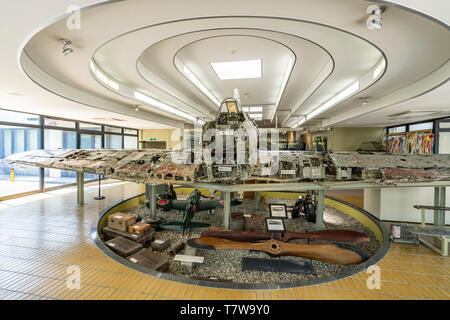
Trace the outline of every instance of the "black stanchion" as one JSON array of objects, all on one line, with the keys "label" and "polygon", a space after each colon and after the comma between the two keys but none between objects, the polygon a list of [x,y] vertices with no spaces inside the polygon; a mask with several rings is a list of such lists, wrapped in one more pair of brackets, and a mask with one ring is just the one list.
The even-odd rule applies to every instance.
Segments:
[{"label": "black stanchion", "polygon": [[105,199],[105,196],[102,196],[101,193],[101,175],[99,175],[98,184],[98,196],[93,198],[95,199],[93,200],[100,200]]}]

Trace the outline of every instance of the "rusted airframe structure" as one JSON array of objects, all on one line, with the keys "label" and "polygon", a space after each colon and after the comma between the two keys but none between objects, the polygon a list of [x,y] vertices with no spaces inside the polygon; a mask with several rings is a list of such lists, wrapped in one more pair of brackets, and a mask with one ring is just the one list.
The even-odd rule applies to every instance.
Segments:
[{"label": "rusted airframe structure", "polygon": [[193,150],[147,150],[41,150],[22,153],[10,156],[8,160],[13,163],[104,175],[110,177],[139,183],[154,184],[159,182],[182,183],[222,183],[235,184],[250,180],[265,182],[293,183],[303,181],[321,181],[360,180],[380,182],[386,184],[396,182],[420,182],[445,180],[450,181],[450,154],[424,155],[406,155],[401,154],[342,152],[336,153],[326,152],[258,150],[264,139],[260,137],[255,123],[241,108],[239,101],[229,97],[223,101],[215,120],[204,123],[202,130],[202,140],[200,154],[196,145]]},{"label": "rusted airframe structure", "polygon": [[[353,188],[407,186],[413,184],[419,187],[431,181],[435,188],[435,203],[445,203],[445,187],[450,179],[450,154],[419,155],[378,153],[339,152],[281,151],[260,150],[260,145],[252,143],[252,139],[259,136],[256,125],[241,109],[238,101],[234,99],[225,99],[215,120],[204,124],[202,130],[202,143],[191,150],[161,150],[157,149],[113,150],[40,150],[11,155],[7,159],[12,163],[77,171],[77,201],[80,206],[84,203],[83,173],[101,174],[105,176],[148,185],[146,191],[148,199],[153,199],[150,211],[151,216],[156,214],[156,184],[167,183],[206,187],[222,191],[224,199],[224,227],[229,228],[231,193],[237,191],[255,191],[255,204],[259,202],[258,192],[262,190],[318,190],[318,197],[316,226],[321,229],[323,221],[324,190],[332,188]],[[210,147],[217,142],[225,148]],[[356,181],[351,187],[349,179]]]},{"label": "rusted airframe structure", "polygon": [[326,180],[332,181],[347,180],[354,180],[375,181],[388,184],[392,182],[441,181],[450,181],[450,155],[445,154],[429,155],[396,155],[383,153],[363,154],[354,152],[346,153],[327,153],[292,151],[279,153],[279,164],[276,172],[272,173],[269,166],[264,164],[248,165],[245,174],[233,175],[233,171],[223,172],[221,176],[217,177],[211,167],[217,164],[195,163],[188,164],[173,162],[179,156],[172,158],[172,152],[180,151],[142,150],[112,150],[41,150],[22,153],[10,156],[8,160],[14,163],[103,175],[132,182],[150,184],[159,182],[186,183],[204,182],[209,183],[241,183],[247,180],[253,180],[284,183],[291,182]]}]

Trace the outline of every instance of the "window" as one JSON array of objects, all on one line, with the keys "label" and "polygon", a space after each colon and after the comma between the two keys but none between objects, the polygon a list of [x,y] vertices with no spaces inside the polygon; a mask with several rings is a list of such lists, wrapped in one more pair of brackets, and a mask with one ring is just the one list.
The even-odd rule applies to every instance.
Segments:
[{"label": "window", "polygon": [[[83,149],[101,149],[102,147],[102,135],[100,134],[80,134],[80,148]],[[98,175],[96,174],[85,173],[84,176],[84,181],[90,181],[88,180],[98,179]]]},{"label": "window", "polygon": [[57,119],[45,118],[45,123],[44,121],[45,126],[51,126],[69,128],[75,128],[75,122],[71,121],[61,120]]},{"label": "window", "polygon": [[396,127],[390,128],[388,130],[389,135],[391,133],[401,133],[406,132],[406,126],[400,126]]},{"label": "window", "polygon": [[117,127],[105,126],[105,132],[120,133],[122,133],[122,128]]},{"label": "window", "polygon": [[44,149],[56,149],[60,148],[65,149],[77,149],[76,141],[76,137],[77,133],[74,131],[68,131],[53,129],[44,129]]},{"label": "window", "polygon": [[105,149],[122,149],[122,135],[117,135],[105,134]]},{"label": "window", "polygon": [[100,131],[102,130],[102,126],[98,124],[80,123],[79,122],[79,126],[80,130],[95,131]]},{"label": "window", "polygon": [[449,129],[450,127],[450,122],[440,122],[439,127],[441,129]]},{"label": "window", "polygon": [[80,148],[83,149],[101,149],[102,145],[102,137],[99,133],[99,135],[95,134],[80,134]]},{"label": "window", "polygon": [[12,111],[0,110],[0,121],[5,122],[19,123],[28,124],[39,125],[39,117],[40,116],[31,114],[16,112]]},{"label": "window", "polygon": [[[138,141],[138,130],[134,129],[111,126],[105,126],[101,124],[80,122],[68,119],[58,119],[45,116],[0,109],[0,201],[6,197],[17,196],[29,192],[39,192],[49,188],[67,185],[76,183],[76,172],[56,169],[42,168],[17,164],[11,165],[4,159],[10,155],[16,153],[41,149],[77,149],[77,147],[84,149],[94,149],[109,148],[120,149],[124,148],[136,150]],[[84,174],[85,181],[97,179],[99,175],[91,174]]]},{"label": "window", "polygon": [[128,134],[137,135],[138,133],[138,131],[137,130],[124,128],[124,134]]},{"label": "window", "polygon": [[433,122],[424,122],[426,123],[413,124],[409,125],[409,131],[427,130],[432,130],[433,128]]},{"label": "window", "polygon": [[137,147],[138,140],[137,136],[124,136],[124,149],[136,149]]},{"label": "window", "polygon": [[[76,149],[76,137],[77,133],[74,131],[68,131],[53,129],[44,129],[44,149],[56,149],[60,148],[65,149]],[[72,171],[68,171],[56,169],[44,168],[44,188],[49,188],[63,185],[76,183],[76,172]]]},{"label": "window", "polygon": [[40,169],[36,167],[15,164],[11,166],[4,158],[12,154],[20,152],[35,150],[39,149],[39,144],[40,138],[39,129],[35,128],[18,127],[2,125],[0,127],[0,197],[9,196],[15,194],[39,190],[39,179]]}]

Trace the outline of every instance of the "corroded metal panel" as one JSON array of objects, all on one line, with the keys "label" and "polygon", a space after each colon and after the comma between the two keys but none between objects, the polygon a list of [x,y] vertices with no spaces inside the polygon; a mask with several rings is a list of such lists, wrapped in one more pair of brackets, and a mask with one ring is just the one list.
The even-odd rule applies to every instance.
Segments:
[{"label": "corroded metal panel", "polygon": [[450,181],[450,155],[405,155],[344,153],[290,152],[280,152],[276,157],[277,165],[265,164],[258,162],[254,165],[245,164],[241,165],[234,165],[180,162],[180,158],[186,160],[193,157],[189,154],[181,154],[177,151],[163,150],[39,150],[18,154],[8,157],[9,161],[13,163],[90,173],[102,174],[111,177],[140,183],[173,182],[213,182],[236,183],[251,179],[266,182],[276,182],[281,183],[311,180],[353,180],[376,181],[389,184],[391,182],[440,181]]}]

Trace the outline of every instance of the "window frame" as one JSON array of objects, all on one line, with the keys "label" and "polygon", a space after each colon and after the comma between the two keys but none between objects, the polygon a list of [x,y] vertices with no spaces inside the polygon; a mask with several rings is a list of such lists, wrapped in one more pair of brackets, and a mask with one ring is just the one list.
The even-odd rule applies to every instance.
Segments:
[{"label": "window frame", "polygon": [[[98,123],[89,121],[84,121],[65,118],[45,115],[27,112],[23,112],[19,111],[0,108],[0,112],[2,111],[15,112],[21,114],[27,114],[39,117],[39,124],[15,123],[17,122],[0,121],[0,125],[39,129],[36,142],[39,147],[37,150],[43,150],[45,141],[45,129],[68,131],[76,132],[76,149],[80,149],[81,141],[81,134],[92,134],[101,136],[101,149],[97,150],[105,149],[105,134],[116,135],[121,136],[121,149],[124,149],[124,137],[129,136],[136,137],[137,142],[136,149],[139,147],[139,129],[135,128],[123,127]],[[4,197],[0,197],[0,201],[21,197],[27,195],[49,191],[77,185],[76,183],[53,187],[49,188],[45,188],[45,183],[44,168],[40,168],[39,179],[39,189],[35,191],[24,192]],[[61,126],[45,125],[45,119],[49,119],[74,122],[76,127],[70,128]],[[101,126],[101,130],[96,130],[80,129],[80,123]],[[105,131],[105,127],[111,127],[120,128],[121,133]],[[125,129],[134,130],[137,134],[125,133]],[[85,183],[97,180],[95,178],[91,180],[86,180]]]}]

